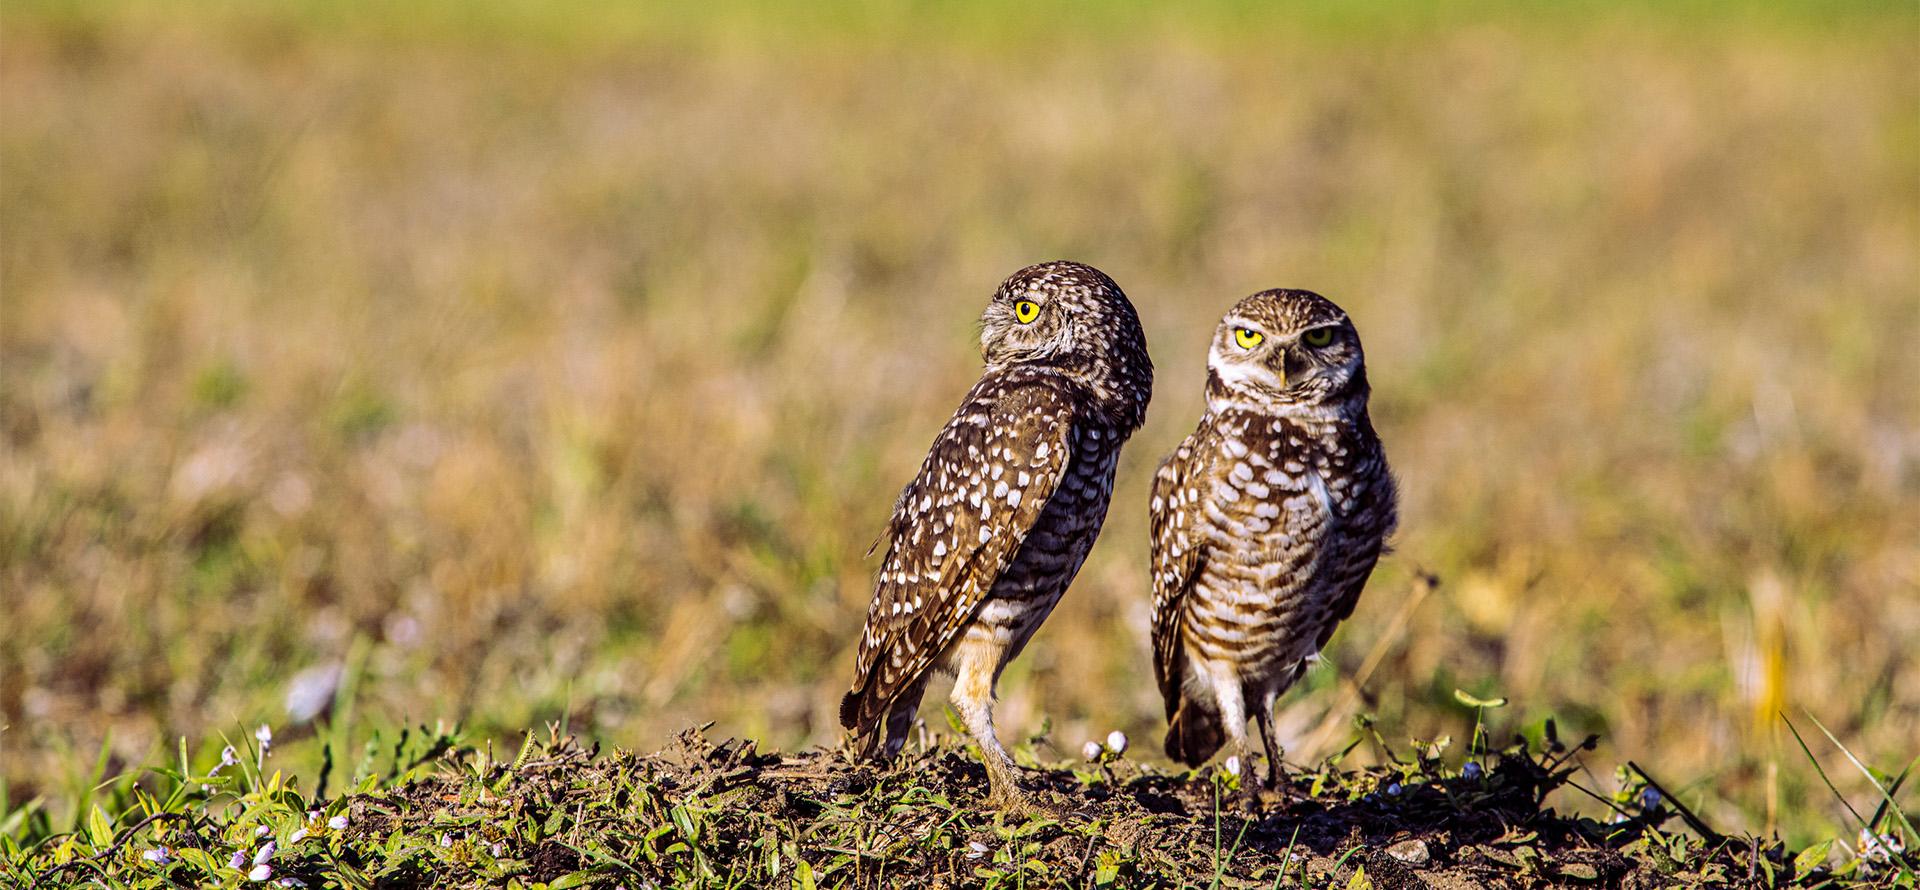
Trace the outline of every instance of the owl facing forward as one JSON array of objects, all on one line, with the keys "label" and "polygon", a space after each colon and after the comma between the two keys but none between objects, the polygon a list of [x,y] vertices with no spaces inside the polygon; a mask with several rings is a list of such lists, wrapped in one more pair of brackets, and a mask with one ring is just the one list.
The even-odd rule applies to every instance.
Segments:
[{"label": "owl facing forward", "polygon": [[839,712],[858,756],[891,758],[901,748],[932,672],[954,674],[953,705],[981,749],[996,801],[1018,808],[1022,802],[1010,759],[994,735],[991,712],[994,682],[1051,611],[1081,566],[1104,522],[1120,447],[1142,423],[1153,380],[1144,337],[1133,307],[1111,278],[1086,265],[1052,261],[1020,270],[1001,285],[981,318],[985,371],[936,438],[918,473],[900,494],[882,539],[887,547],[856,658],[854,679]]},{"label": "owl facing forward", "polygon": [[1205,411],[1196,428],[1160,467],[1151,492],[1150,517],[1155,672],[1170,724],[1164,745],[1169,757],[1196,767],[1228,743],[1242,763],[1251,763],[1245,720],[1256,720],[1268,758],[1267,783],[1281,781],[1280,754],[1273,724],[1273,705],[1326,643],[1338,623],[1349,616],[1396,522],[1396,487],[1368,414],[1369,389],[1360,339],[1345,312],[1324,297],[1302,290],[1268,290],[1235,304],[1217,328],[1209,353]]}]

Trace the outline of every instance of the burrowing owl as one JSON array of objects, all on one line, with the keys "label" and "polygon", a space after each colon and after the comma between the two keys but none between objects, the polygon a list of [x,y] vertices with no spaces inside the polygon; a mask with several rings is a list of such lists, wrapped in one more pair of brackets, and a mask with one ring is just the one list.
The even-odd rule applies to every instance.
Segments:
[{"label": "burrowing owl", "polygon": [[1208,358],[1207,407],[1196,429],[1158,469],[1150,503],[1156,675],[1170,723],[1165,745],[1169,758],[1197,767],[1229,740],[1241,763],[1249,763],[1246,718],[1257,720],[1268,759],[1268,783],[1280,782],[1281,765],[1272,723],[1274,703],[1326,643],[1338,622],[1349,616],[1396,522],[1396,487],[1368,414],[1369,391],[1360,339],[1345,312],[1324,297],[1301,290],[1268,290],[1246,298],[1229,311],[1216,331]]},{"label": "burrowing owl", "polygon": [[1150,395],[1152,368],[1133,306],[1110,278],[1089,266],[1059,260],[1022,269],[1001,284],[983,315],[981,343],[986,370],[937,437],[914,480],[900,493],[882,538],[888,544],[857,655],[855,676],[839,715],[860,757],[874,756],[885,720],[884,758],[892,758],[904,742],[931,672],[954,674],[952,701],[982,751],[996,801],[1012,804],[1021,800],[1008,756],[993,732],[991,708],[996,678],[1047,616],[1077,572],[1102,527],[1120,448],[1142,422]]}]

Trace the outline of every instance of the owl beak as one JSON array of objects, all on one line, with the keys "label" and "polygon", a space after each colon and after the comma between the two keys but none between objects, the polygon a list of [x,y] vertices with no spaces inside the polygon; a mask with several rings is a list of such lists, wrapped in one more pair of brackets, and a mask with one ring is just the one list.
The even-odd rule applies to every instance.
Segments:
[{"label": "owl beak", "polygon": [[1275,349],[1273,357],[1272,367],[1278,377],[1280,386],[1285,389],[1289,384],[1289,367],[1291,363],[1291,352],[1285,345]]}]

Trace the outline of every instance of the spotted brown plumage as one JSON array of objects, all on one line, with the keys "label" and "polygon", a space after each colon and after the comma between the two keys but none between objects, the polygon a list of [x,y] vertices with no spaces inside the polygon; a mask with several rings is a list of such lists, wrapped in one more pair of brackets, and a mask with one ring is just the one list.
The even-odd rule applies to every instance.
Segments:
[{"label": "spotted brown plumage", "polygon": [[902,490],[882,538],[887,548],[857,653],[854,679],[839,714],[858,756],[891,758],[903,744],[931,672],[942,671],[956,675],[952,701],[983,752],[996,798],[1017,802],[1010,760],[994,735],[991,718],[992,688],[1002,667],[1018,654],[1070,584],[1099,533],[1107,508],[1120,447],[1141,424],[1151,390],[1151,366],[1135,311],[1113,280],[1089,266],[1061,261],[1024,268],[1001,285],[982,318],[983,374],[938,435],[914,479]]},{"label": "spotted brown plumage", "polygon": [[1167,756],[1197,767],[1229,742],[1244,764],[1248,759],[1247,716],[1257,720],[1268,759],[1268,783],[1279,782],[1280,760],[1272,722],[1273,704],[1328,641],[1338,623],[1349,616],[1396,522],[1396,488],[1367,411],[1369,392],[1360,340],[1344,311],[1310,291],[1269,290],[1241,300],[1222,320],[1209,353],[1206,409],[1196,428],[1159,468],[1150,501],[1155,672],[1169,721]]}]

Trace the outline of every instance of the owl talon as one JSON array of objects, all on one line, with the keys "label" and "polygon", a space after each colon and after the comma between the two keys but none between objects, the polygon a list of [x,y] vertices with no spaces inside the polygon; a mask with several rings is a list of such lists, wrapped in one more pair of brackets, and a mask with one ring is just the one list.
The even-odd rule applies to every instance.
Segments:
[{"label": "owl talon", "polygon": [[1002,811],[1011,815],[1025,815],[1030,812],[1033,806],[1033,801],[1025,792],[1017,788],[1006,788],[996,787],[990,792],[986,802],[988,807]]},{"label": "owl talon", "polygon": [[1263,792],[1268,792],[1290,799],[1299,797],[1292,787],[1288,772],[1284,766],[1277,761],[1270,761],[1267,769],[1263,772],[1259,782],[1259,786]]},{"label": "owl talon", "polygon": [[1071,814],[1067,809],[1043,802],[1024,790],[1015,786],[1004,789],[996,789],[988,795],[987,806],[1000,811],[1008,817],[1021,819],[1046,818],[1064,822]]}]

